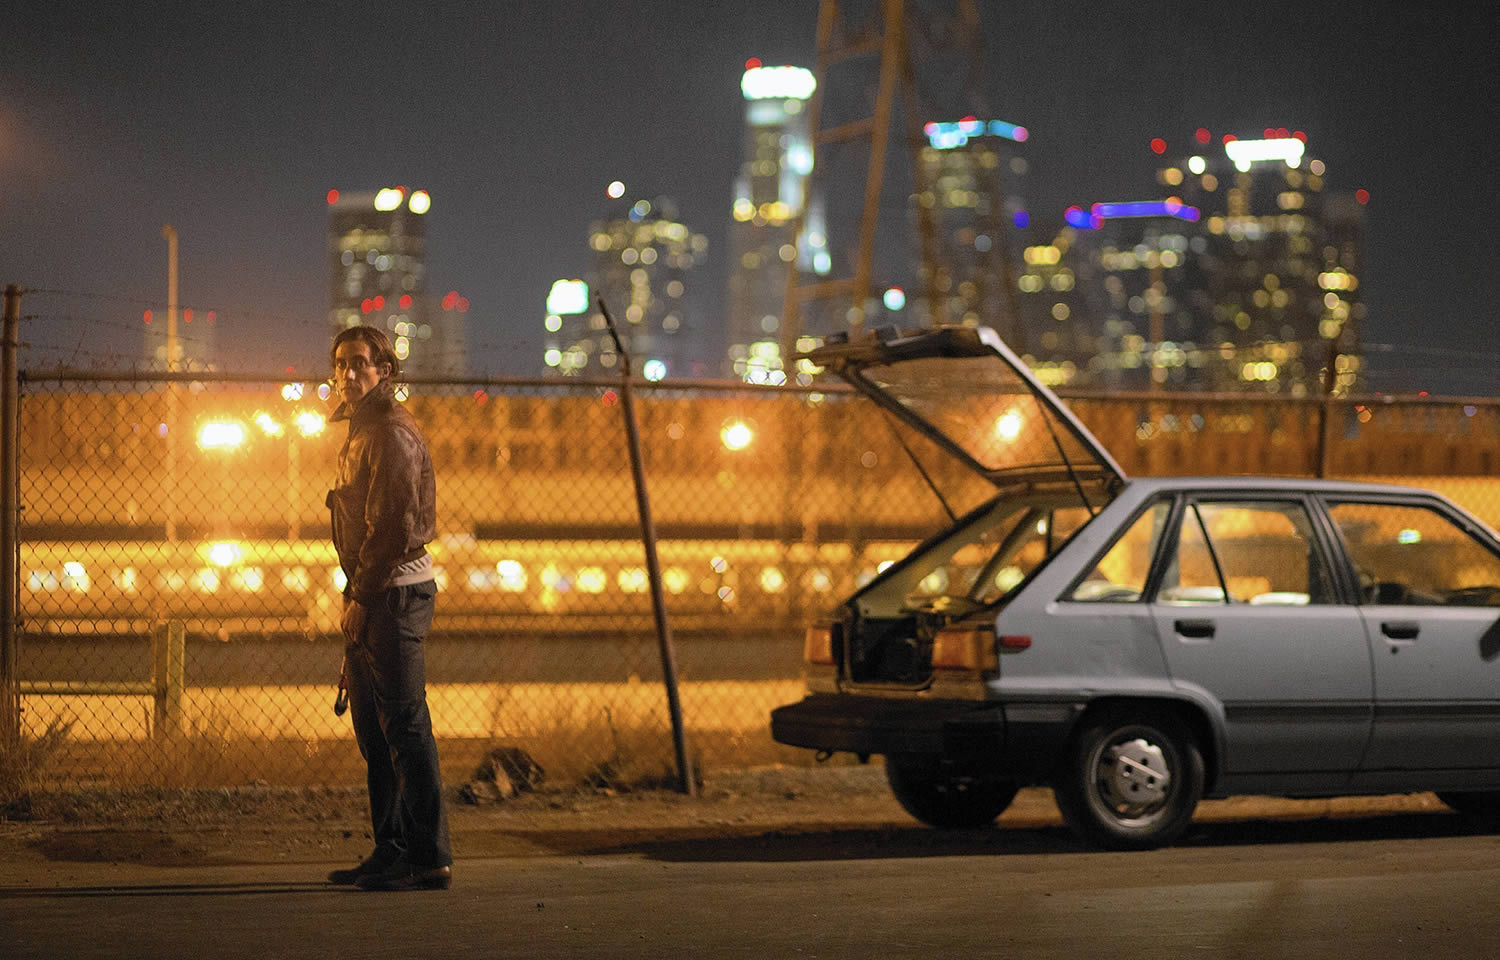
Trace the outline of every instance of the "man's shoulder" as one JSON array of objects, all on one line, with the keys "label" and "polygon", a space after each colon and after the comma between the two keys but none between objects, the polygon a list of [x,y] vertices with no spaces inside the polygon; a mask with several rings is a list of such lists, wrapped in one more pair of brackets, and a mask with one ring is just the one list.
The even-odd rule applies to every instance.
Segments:
[{"label": "man's shoulder", "polygon": [[368,428],[372,435],[382,440],[425,446],[425,439],[419,423],[406,409],[398,404],[393,404],[389,410],[383,412],[369,423]]}]

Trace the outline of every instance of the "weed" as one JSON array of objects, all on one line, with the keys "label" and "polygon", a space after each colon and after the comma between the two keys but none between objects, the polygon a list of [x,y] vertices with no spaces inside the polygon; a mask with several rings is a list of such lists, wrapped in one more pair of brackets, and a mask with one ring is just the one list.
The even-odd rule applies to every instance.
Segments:
[{"label": "weed", "polygon": [[42,770],[57,753],[67,739],[72,723],[58,719],[51,722],[42,734],[34,738],[23,732],[0,741],[0,820],[26,820],[31,818],[32,798],[31,793]]}]

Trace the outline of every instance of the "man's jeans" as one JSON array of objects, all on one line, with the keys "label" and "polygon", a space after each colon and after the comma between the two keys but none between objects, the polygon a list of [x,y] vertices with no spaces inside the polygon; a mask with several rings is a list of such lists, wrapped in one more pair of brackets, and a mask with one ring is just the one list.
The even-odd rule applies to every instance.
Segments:
[{"label": "man's jeans", "polygon": [[432,581],[385,589],[380,603],[368,609],[365,631],[360,643],[347,648],[349,702],[356,739],[367,766],[367,780],[376,856],[388,861],[402,855],[418,869],[449,865],[452,859],[438,758],[425,696],[424,642],[433,617],[436,588]]}]

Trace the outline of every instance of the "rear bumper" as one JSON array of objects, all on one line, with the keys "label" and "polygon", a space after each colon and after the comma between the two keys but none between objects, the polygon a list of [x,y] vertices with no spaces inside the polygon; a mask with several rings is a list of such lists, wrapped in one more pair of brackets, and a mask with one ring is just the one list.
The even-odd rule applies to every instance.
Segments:
[{"label": "rear bumper", "polygon": [[1003,703],[978,701],[896,699],[843,694],[817,694],[771,711],[772,738],[783,744],[820,750],[866,754],[930,754],[957,761],[980,759],[1000,763],[1016,776],[1042,780],[1056,764],[1071,728],[1086,704],[1066,702]]}]

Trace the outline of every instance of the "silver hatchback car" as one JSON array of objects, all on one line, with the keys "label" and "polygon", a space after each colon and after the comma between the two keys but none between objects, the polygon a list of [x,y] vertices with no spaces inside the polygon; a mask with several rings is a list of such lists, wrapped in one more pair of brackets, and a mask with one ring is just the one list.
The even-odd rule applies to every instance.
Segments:
[{"label": "silver hatchback car", "polygon": [[881,754],[894,795],[913,817],[940,828],[992,823],[1023,785],[1049,785],[1068,825],[1089,843],[1119,850],[1169,845],[1187,828],[1200,797],[1250,793],[1307,796],[1432,790],[1458,810],[1500,820],[1500,542],[1493,531],[1438,494],[1409,488],[1351,482],[1235,477],[1131,479],[991,330],[946,328],[823,346],[807,357],[843,377],[881,407],[951,522],[862,587],[805,637],[806,698],[772,711],[772,734],[777,741],[826,753]]}]

